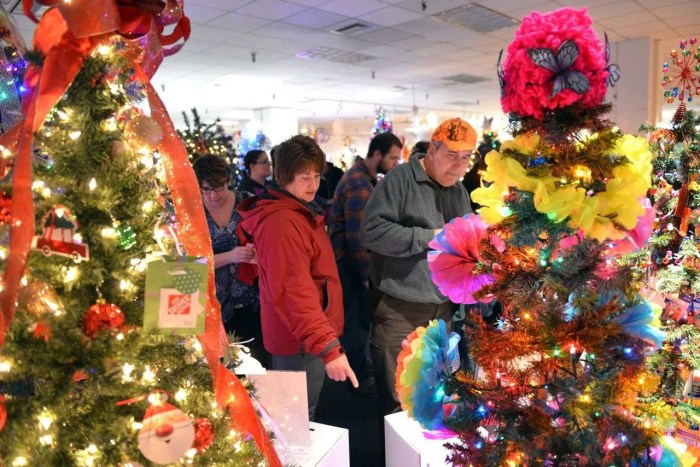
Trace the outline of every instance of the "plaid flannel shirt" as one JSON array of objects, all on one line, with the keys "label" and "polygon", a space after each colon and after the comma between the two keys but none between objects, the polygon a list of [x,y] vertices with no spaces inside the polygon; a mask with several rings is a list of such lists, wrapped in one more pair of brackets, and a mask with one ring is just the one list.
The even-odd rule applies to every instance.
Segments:
[{"label": "plaid flannel shirt", "polygon": [[375,178],[371,176],[362,159],[355,163],[341,179],[335,191],[332,206],[331,217],[329,225],[329,232],[337,263],[353,264],[363,281],[368,281],[369,267],[369,251],[360,245],[360,226],[368,200],[377,182]]}]

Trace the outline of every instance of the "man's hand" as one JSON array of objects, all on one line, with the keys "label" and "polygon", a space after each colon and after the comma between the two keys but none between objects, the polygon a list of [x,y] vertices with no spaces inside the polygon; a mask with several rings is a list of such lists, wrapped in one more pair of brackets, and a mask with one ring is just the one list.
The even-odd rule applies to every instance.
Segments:
[{"label": "man's hand", "polygon": [[345,381],[348,377],[354,388],[358,388],[359,384],[355,374],[349,364],[346,355],[342,354],[340,357],[330,362],[325,364],[327,375],[332,379],[336,381]]}]

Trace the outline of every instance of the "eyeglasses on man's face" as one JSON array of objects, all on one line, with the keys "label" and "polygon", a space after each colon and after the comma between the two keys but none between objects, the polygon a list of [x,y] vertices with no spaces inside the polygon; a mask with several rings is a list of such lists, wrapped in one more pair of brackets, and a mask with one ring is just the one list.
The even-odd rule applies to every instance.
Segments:
[{"label": "eyeglasses on man's face", "polygon": [[200,192],[204,195],[209,195],[212,193],[219,193],[225,190],[226,189],[226,185],[220,185],[222,186],[214,187],[202,187],[200,188]]}]

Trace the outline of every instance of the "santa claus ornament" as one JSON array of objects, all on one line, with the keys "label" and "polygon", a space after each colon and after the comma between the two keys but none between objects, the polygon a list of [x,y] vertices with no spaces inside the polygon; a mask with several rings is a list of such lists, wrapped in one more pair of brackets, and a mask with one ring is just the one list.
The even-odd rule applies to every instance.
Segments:
[{"label": "santa claus ornament", "polygon": [[171,404],[167,403],[167,394],[157,392],[150,395],[148,399],[151,404],[146,411],[138,437],[139,448],[144,457],[156,464],[163,465],[175,462],[183,456],[188,450],[192,448],[195,437],[195,429],[192,420],[183,412]]}]

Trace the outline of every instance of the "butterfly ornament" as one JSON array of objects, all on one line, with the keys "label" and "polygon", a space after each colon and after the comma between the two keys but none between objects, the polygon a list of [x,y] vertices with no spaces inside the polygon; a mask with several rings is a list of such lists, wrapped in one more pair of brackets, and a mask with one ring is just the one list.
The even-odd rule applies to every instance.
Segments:
[{"label": "butterfly ornament", "polygon": [[620,69],[619,65],[615,64],[610,64],[611,49],[607,33],[605,33],[605,48],[606,66],[605,70],[608,71],[608,75],[607,82],[608,87],[614,87],[620,77]]},{"label": "butterfly ornament", "polygon": [[554,82],[550,97],[554,97],[567,88],[580,95],[584,94],[590,90],[590,81],[582,72],[571,69],[575,62],[579,56],[579,48],[573,40],[569,39],[561,44],[555,54],[552,49],[544,48],[534,48],[528,49],[528,54],[535,64],[553,73],[551,80]]}]

